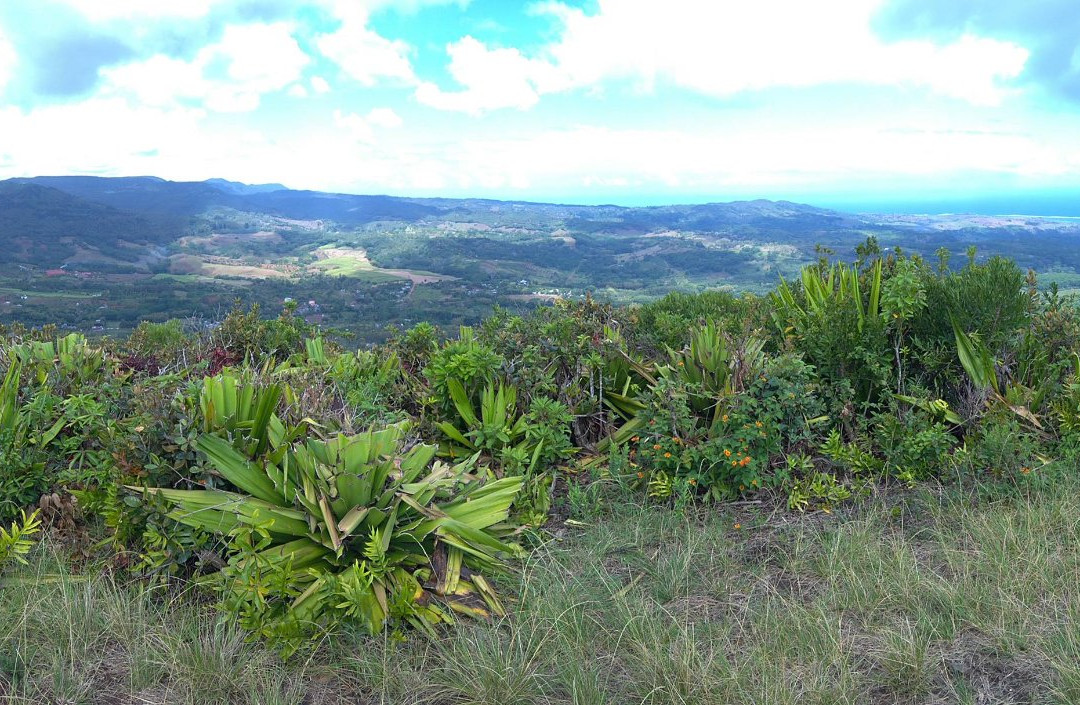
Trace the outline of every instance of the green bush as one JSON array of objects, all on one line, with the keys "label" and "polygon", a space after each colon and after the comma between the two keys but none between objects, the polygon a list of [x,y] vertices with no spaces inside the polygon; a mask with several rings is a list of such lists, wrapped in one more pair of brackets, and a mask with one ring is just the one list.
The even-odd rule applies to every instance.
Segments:
[{"label": "green bush", "polygon": [[388,625],[409,624],[429,632],[437,625],[454,621],[451,613],[486,614],[503,610],[491,585],[481,574],[499,570],[502,557],[515,553],[515,547],[502,541],[514,528],[505,524],[513,501],[521,487],[520,477],[487,482],[467,462],[453,467],[431,462],[435,446],[402,447],[409,427],[405,423],[353,436],[338,435],[323,441],[308,435],[306,427],[285,427],[273,411],[286,391],[277,385],[260,388],[228,375],[207,381],[201,403],[205,430],[197,445],[223,479],[225,489],[185,490],[149,487],[147,494],[171,504],[170,518],[183,525],[228,539],[227,564],[214,579],[224,608],[247,629],[281,643],[287,652],[297,647],[304,636],[351,622],[375,634]]}]

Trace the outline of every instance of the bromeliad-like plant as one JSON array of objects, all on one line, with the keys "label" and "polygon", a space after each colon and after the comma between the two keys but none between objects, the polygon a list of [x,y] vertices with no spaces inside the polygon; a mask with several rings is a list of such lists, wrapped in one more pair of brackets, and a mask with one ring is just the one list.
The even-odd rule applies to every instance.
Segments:
[{"label": "bromeliad-like plant", "polygon": [[1032,410],[1040,406],[1049,388],[1045,386],[1034,390],[1024,386],[1014,380],[1009,380],[1004,385],[999,382],[996,361],[990,350],[978,336],[966,333],[954,317],[952,321],[958,358],[974,386],[981,392],[988,394],[986,398],[987,404],[1001,404],[1022,420],[1038,431],[1043,432],[1043,425]]},{"label": "bromeliad-like plant", "polygon": [[402,452],[409,425],[404,422],[378,431],[320,439],[302,436],[294,429],[285,430],[271,410],[282,391],[275,386],[258,391],[227,376],[210,386],[221,392],[210,404],[211,418],[222,421],[219,403],[241,402],[221,428],[233,427],[234,433],[204,434],[197,446],[233,490],[150,488],[144,491],[162,498],[172,506],[168,516],[184,525],[231,538],[229,563],[213,578],[225,606],[249,630],[280,642],[290,652],[304,635],[350,621],[374,633],[403,621],[431,634],[437,624],[453,622],[452,612],[474,615],[502,614],[503,609],[491,584],[483,575],[503,568],[503,559],[521,550],[507,541],[515,529],[507,523],[509,509],[522,484],[518,476],[490,482],[472,471],[472,458],[453,466],[432,461],[436,447],[422,444]]},{"label": "bromeliad-like plant", "polygon": [[711,428],[717,426],[727,406],[726,402],[745,389],[763,368],[766,358],[763,351],[765,341],[751,334],[737,343],[730,342],[714,322],[708,321],[705,325],[692,331],[690,346],[680,351],[669,351],[671,364],[657,368],[659,375],[670,381],[676,381],[687,390],[691,409]]},{"label": "bromeliad-like plant", "polygon": [[440,453],[445,457],[460,458],[479,453],[484,454],[503,468],[519,475],[528,463],[531,468],[530,458],[538,449],[537,444],[531,443],[526,436],[527,422],[525,416],[517,414],[517,390],[513,385],[499,384],[487,384],[482,394],[478,414],[462,383],[455,379],[448,379],[446,384],[458,415],[461,428],[445,420],[436,424],[448,440],[441,445]]}]

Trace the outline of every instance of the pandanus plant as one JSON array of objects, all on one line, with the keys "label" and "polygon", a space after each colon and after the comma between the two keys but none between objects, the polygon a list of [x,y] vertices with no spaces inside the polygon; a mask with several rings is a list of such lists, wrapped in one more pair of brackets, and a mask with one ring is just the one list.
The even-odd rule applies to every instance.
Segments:
[{"label": "pandanus plant", "polygon": [[455,465],[432,461],[436,448],[425,444],[402,450],[410,426],[405,422],[352,436],[308,437],[303,428],[287,428],[272,411],[283,392],[276,384],[260,390],[229,375],[206,381],[203,397],[204,422],[208,431],[197,443],[218,474],[236,490],[151,488],[144,491],[162,498],[171,506],[170,518],[193,528],[232,537],[230,562],[216,578],[226,604],[235,605],[245,625],[269,637],[300,634],[341,621],[357,622],[373,633],[401,619],[429,633],[436,624],[453,622],[452,612],[481,616],[504,613],[491,583],[483,575],[503,568],[503,559],[521,550],[507,541],[515,529],[507,524],[508,511],[522,483],[517,476],[489,482],[471,471],[474,458]]}]

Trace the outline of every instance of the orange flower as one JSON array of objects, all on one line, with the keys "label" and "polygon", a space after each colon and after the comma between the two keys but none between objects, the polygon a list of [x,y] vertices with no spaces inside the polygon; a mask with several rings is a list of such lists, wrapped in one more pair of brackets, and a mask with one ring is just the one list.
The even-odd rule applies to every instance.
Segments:
[{"label": "orange flower", "polygon": [[639,471],[636,476],[640,479],[644,478],[644,472]]},{"label": "orange flower", "polygon": [[734,525],[734,529],[738,530],[741,529],[741,524],[739,523],[735,523]]},{"label": "orange flower", "polygon": [[1022,467],[1021,469],[1021,473],[1026,475],[1030,473],[1031,472],[1031,468],[1027,467]]},{"label": "orange flower", "polygon": [[760,421],[756,421],[755,424],[756,427],[761,428],[763,427],[763,423]]},{"label": "orange flower", "polygon": [[681,439],[679,437],[675,436],[676,437],[672,437],[672,441],[676,444],[680,444],[681,443]]},{"label": "orange flower", "polygon": [[740,491],[745,491],[746,488],[745,485],[740,485],[739,488]]},{"label": "orange flower", "polygon": [[634,442],[636,442],[640,440],[640,437],[635,435],[630,439]]},{"label": "orange flower", "polygon": [[729,417],[727,414],[723,414],[725,415],[722,415],[722,422],[726,423],[729,419]]},{"label": "orange flower", "polygon": [[653,450],[659,450],[661,449],[661,445],[659,444],[654,444],[653,446]]},{"label": "orange flower", "polygon": [[689,484],[691,485],[695,485],[697,484],[697,480],[694,478],[690,478],[689,480]]},{"label": "orange flower", "polygon": [[730,457],[732,454],[730,450],[725,448],[723,452],[726,457]]},{"label": "orange flower", "polygon": [[671,453],[669,452],[665,452],[664,455],[665,458],[669,458],[671,457]]},{"label": "orange flower", "polygon": [[738,461],[736,460],[732,460],[731,463],[732,467],[734,467],[738,465]]}]

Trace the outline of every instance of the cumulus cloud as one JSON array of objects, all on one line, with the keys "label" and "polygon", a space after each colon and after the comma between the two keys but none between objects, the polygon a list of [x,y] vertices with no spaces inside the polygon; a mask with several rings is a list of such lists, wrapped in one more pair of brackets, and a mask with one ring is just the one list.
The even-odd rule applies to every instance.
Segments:
[{"label": "cumulus cloud", "polygon": [[1021,45],[967,34],[943,44],[914,39],[886,42],[873,32],[871,22],[878,0],[834,0],[825,4],[793,0],[722,1],[668,0],[662,6],[648,0],[599,0],[597,10],[591,14],[556,1],[539,5],[537,11],[554,18],[560,27],[559,38],[530,59],[514,49],[491,48],[470,37],[448,45],[449,71],[462,90],[447,91],[422,83],[416,97],[432,107],[476,113],[504,107],[524,108],[533,105],[541,94],[597,86],[611,79],[625,79],[648,91],[659,81],[721,98],[749,90],[851,83],[872,85],[913,86],[979,104],[997,104],[1006,93],[1003,84],[1022,72],[1028,53]]},{"label": "cumulus cloud", "polygon": [[1074,0],[997,0],[990,2],[979,0],[890,0],[879,8],[874,18],[874,27],[886,37],[897,38],[931,37],[940,42],[953,41],[967,32],[1017,42],[1030,49],[1031,55],[1021,78],[1048,87],[1051,91],[1080,101],[1080,13]]},{"label": "cumulus cloud", "polygon": [[363,4],[343,0],[336,3],[334,11],[341,23],[339,28],[332,32],[323,34],[317,38],[317,46],[322,53],[337,64],[350,77],[366,86],[371,86],[382,79],[395,79],[411,83],[416,80],[409,57],[411,49],[405,41],[387,39],[368,27],[368,10]]},{"label": "cumulus cloud", "polygon": [[328,82],[322,76],[314,76],[310,78],[310,83],[312,90],[319,94],[324,94],[329,92],[331,88]]},{"label": "cumulus cloud", "polygon": [[423,82],[417,87],[416,96],[420,102],[436,108],[477,114],[501,108],[529,109],[539,101],[539,87],[547,83],[546,78],[556,70],[548,62],[526,58],[517,48],[491,49],[470,35],[447,47],[450,60],[448,71],[456,82],[466,88],[459,91],[444,91],[431,82]]},{"label": "cumulus cloud", "polygon": [[107,93],[131,96],[146,105],[165,106],[179,100],[201,101],[208,109],[225,112],[242,112],[256,109],[263,94],[281,90],[298,80],[310,59],[292,35],[290,25],[282,23],[227,26],[221,41],[205,47],[190,61],[157,55],[146,60],[103,70]]}]

